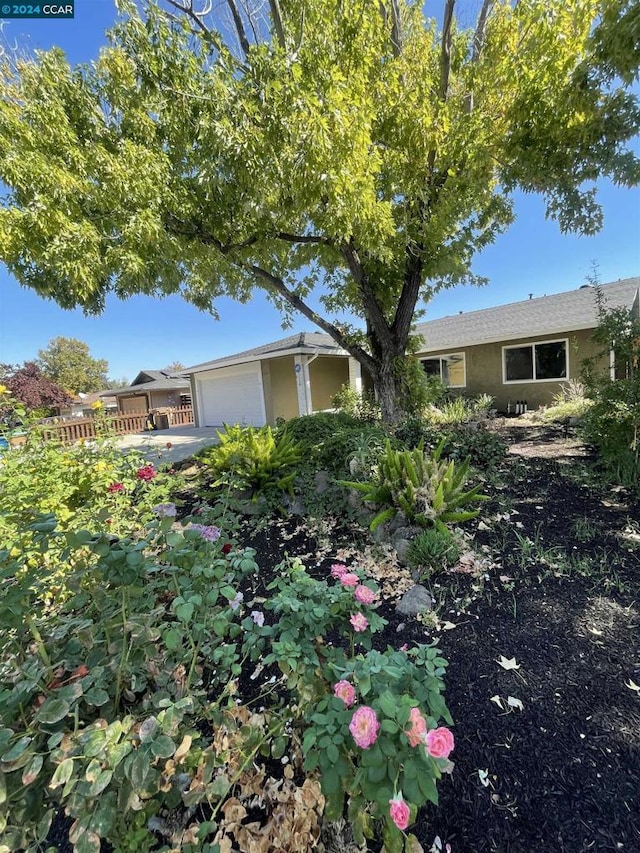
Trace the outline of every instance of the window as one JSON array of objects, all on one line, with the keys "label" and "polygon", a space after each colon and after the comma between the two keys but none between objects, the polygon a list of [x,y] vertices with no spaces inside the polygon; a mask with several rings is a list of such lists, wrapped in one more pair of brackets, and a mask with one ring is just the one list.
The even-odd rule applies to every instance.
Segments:
[{"label": "window", "polygon": [[567,339],[556,341],[550,341],[511,347],[503,347],[503,379],[504,383],[515,382],[531,382],[567,379],[568,373]]},{"label": "window", "polygon": [[465,358],[464,353],[454,353],[421,360],[422,365],[425,372],[428,376],[437,376],[449,387],[464,387],[466,383]]}]

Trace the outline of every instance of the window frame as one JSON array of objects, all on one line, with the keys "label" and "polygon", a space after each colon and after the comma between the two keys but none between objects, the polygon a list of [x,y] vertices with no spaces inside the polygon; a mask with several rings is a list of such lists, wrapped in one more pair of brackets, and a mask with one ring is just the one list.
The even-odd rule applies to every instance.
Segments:
[{"label": "window frame", "polygon": [[462,356],[463,374],[463,384],[447,384],[446,387],[454,389],[467,388],[466,358],[466,351],[456,351],[452,352],[432,355],[428,354],[423,354],[419,356],[420,363],[437,360],[440,362],[440,372],[439,377],[442,382],[443,380],[443,376],[442,361],[453,356]]},{"label": "window frame", "polygon": [[[504,385],[533,384],[555,382],[564,382],[568,381],[570,374],[569,338],[560,338],[556,339],[543,340],[502,346],[502,376]],[[565,353],[565,376],[561,377],[542,379],[536,378],[536,364],[535,347],[540,345],[564,343]],[[518,349],[522,349],[531,347],[532,355],[533,378],[529,379],[507,379],[507,373],[506,354],[507,350]]]}]

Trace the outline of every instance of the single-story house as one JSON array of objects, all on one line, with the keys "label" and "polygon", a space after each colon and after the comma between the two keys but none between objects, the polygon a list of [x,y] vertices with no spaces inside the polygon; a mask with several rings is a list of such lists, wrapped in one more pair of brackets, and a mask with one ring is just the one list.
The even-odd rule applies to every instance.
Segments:
[{"label": "single-story house", "polygon": [[117,402],[111,391],[101,391],[103,392],[80,393],[74,397],[72,402],[69,406],[60,408],[60,416],[65,418],[70,417],[91,417],[94,413],[94,407],[97,402],[101,403],[103,410],[109,414],[114,414],[117,410]]},{"label": "single-story house", "polygon": [[[600,348],[591,338],[598,323],[598,312],[595,287],[584,285],[578,289],[481,310],[461,313],[419,324],[415,330],[425,342],[418,355],[428,373],[438,375],[451,387],[471,396],[487,393],[493,395],[498,410],[505,411],[509,402],[526,400],[530,409],[549,404],[568,380],[580,378],[582,361],[597,354]],[[640,317],[640,276],[602,285],[601,290],[608,308],[626,307]],[[615,366],[607,361],[601,369],[615,371]]]},{"label": "single-story house", "polygon": [[254,426],[273,424],[280,418],[287,420],[300,415],[330,408],[332,398],[346,384],[355,384],[359,366],[330,336],[319,332],[303,332],[252,349],[187,368],[184,372],[190,375],[195,423],[199,426],[216,426],[226,423],[239,423]]},{"label": "single-story house", "polygon": [[[579,378],[582,360],[599,352],[591,337],[599,321],[595,289],[587,285],[579,289],[472,312],[466,312],[418,324],[415,331],[424,341],[417,355],[427,373],[440,376],[448,386],[472,397],[484,393],[494,396],[497,409],[505,411],[509,401],[526,400],[530,409],[549,404],[569,379]],[[305,332],[232,355],[186,368],[184,374],[190,377],[195,423],[199,426],[216,426],[226,422],[257,426],[330,408],[332,398],[346,383],[358,390],[371,388],[370,379],[357,362],[328,335],[318,332]],[[628,307],[640,316],[640,276],[601,286],[608,308]],[[607,361],[602,370],[615,368]]]},{"label": "single-story house", "polygon": [[165,371],[145,370],[140,372],[129,386],[103,393],[117,398],[118,413],[123,414],[146,413],[153,409],[172,408],[191,405],[190,380],[183,375],[174,375]]}]

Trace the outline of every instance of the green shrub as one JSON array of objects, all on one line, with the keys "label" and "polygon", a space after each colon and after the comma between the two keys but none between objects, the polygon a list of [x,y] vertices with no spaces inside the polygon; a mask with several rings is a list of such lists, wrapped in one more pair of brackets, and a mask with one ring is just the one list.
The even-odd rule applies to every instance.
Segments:
[{"label": "green shrub", "polygon": [[255,498],[274,490],[285,490],[292,491],[294,469],[302,457],[302,450],[299,443],[286,430],[278,434],[269,426],[258,428],[225,425],[224,432],[218,431],[219,444],[205,450],[198,457],[217,479],[217,484],[231,480],[239,488],[251,489]]},{"label": "green shrub", "polygon": [[492,469],[504,459],[508,446],[502,437],[496,432],[490,429],[481,427],[475,429],[468,425],[461,425],[453,429],[447,431],[443,452],[445,458],[456,460],[468,459],[473,466],[480,470]]},{"label": "green shrub", "polygon": [[331,404],[334,408],[360,421],[372,422],[380,420],[380,408],[373,395],[365,391],[359,392],[346,383],[337,394],[332,397]]},{"label": "green shrub", "polygon": [[393,435],[398,444],[407,449],[411,450],[422,444],[425,449],[436,447],[445,435],[443,428],[436,425],[432,422],[422,417],[409,417],[397,425],[394,430]]},{"label": "green shrub", "polygon": [[[26,546],[32,538],[29,528],[38,515],[54,513],[61,531],[75,531],[89,527],[94,531],[116,535],[128,534],[143,527],[153,516],[153,508],[167,500],[172,490],[179,487],[180,475],[159,470],[135,450],[124,454],[111,438],[65,446],[53,440],[44,440],[36,431],[30,431],[24,445],[5,450],[0,459],[0,544],[9,549]],[[58,541],[43,553],[31,553],[30,558],[45,570],[57,574],[62,571],[60,557],[63,546]]]},{"label": "green shrub", "polygon": [[477,417],[477,413],[475,408],[473,402],[463,397],[456,397],[455,399],[446,401],[439,406],[428,411],[426,415],[433,423],[440,424],[463,424]]},{"label": "green shrub", "polygon": [[[240,671],[241,612],[235,582],[257,568],[250,551],[224,554],[217,529],[192,526],[177,530],[171,515],[151,522],[141,539],[119,539],[89,530],[60,532],[54,516],[39,516],[29,527],[22,546],[0,550],[0,659],[0,746],[3,804],[0,828],[0,849],[35,852],[44,846],[54,813],[61,808],[75,821],[70,834],[76,850],[99,851],[102,837],[117,847],[135,840],[135,850],[147,850],[154,840],[137,821],[141,810],[148,818],[162,808],[173,809],[183,800],[178,774],[191,781],[199,770],[209,780],[224,763],[196,723],[219,723],[222,707],[232,703],[230,682]],[[67,588],[63,597],[49,574],[39,569],[41,555],[47,552],[66,555]],[[204,787],[190,794],[194,807],[213,796]],[[218,788],[214,800],[223,798],[226,790]]]},{"label": "green shrub", "polygon": [[472,465],[480,469],[492,468],[501,462],[507,451],[507,444],[496,431],[482,427],[474,427],[464,424],[453,426],[437,425],[428,420],[412,418],[405,421],[394,430],[394,437],[397,443],[411,450],[422,443],[425,449],[434,448],[443,441],[442,452],[443,458],[458,460],[463,460],[468,457]]},{"label": "green shrub", "polygon": [[563,385],[561,391],[554,396],[551,406],[544,408],[541,413],[542,420],[549,422],[565,422],[570,418],[581,418],[591,406],[593,401],[588,398],[585,385],[577,380],[573,379]]},{"label": "green shrub", "polygon": [[319,412],[314,414],[297,417],[287,421],[285,425],[279,429],[279,435],[283,429],[297,442],[301,443],[308,449],[321,444],[329,436],[342,429],[353,430],[362,429],[362,423],[356,418],[344,412]]},{"label": "green shrub", "polygon": [[385,434],[381,425],[365,423],[343,412],[336,413],[319,413],[294,419],[288,422],[285,428],[288,434],[295,438],[303,449],[303,460],[302,467],[308,471],[326,470],[338,477],[344,477],[349,470],[350,461],[357,455],[363,463],[368,465],[371,460],[373,451],[384,444]]},{"label": "green shrub", "polygon": [[456,538],[447,528],[434,527],[423,530],[411,543],[407,555],[408,564],[411,568],[419,570],[422,577],[429,577],[448,566],[455,565],[460,555],[460,547]]},{"label": "green shrub", "polygon": [[362,493],[364,499],[380,509],[370,524],[371,530],[394,517],[401,510],[409,521],[425,528],[432,525],[443,526],[449,522],[460,522],[476,517],[479,510],[462,510],[471,502],[487,499],[479,494],[480,485],[464,492],[469,466],[468,459],[460,464],[452,460],[448,462],[441,459],[444,440],[434,450],[426,455],[421,444],[413,450],[394,450],[388,439],[373,476],[369,482],[342,482],[345,486],[356,489]]},{"label": "green shrub", "polygon": [[632,379],[621,379],[600,385],[594,393],[593,405],[585,412],[580,425],[581,434],[586,442],[597,448],[599,455],[599,461],[606,479],[640,490],[640,374]]}]

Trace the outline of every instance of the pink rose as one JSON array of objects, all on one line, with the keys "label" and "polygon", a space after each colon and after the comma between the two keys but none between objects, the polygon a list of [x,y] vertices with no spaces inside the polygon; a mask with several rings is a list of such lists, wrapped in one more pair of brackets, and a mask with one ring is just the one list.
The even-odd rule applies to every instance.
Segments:
[{"label": "pink rose", "polygon": [[341,575],[340,580],[341,584],[346,587],[356,587],[359,583],[359,578],[355,573],[351,573],[347,572],[347,573]]},{"label": "pink rose", "polygon": [[363,604],[370,605],[375,601],[376,597],[376,593],[368,587],[363,585],[360,585],[356,587],[354,594],[357,601]]},{"label": "pink rose", "polygon": [[426,743],[427,751],[433,758],[448,758],[449,754],[454,748],[454,738],[452,732],[445,727],[439,727],[428,732],[426,736]]},{"label": "pink rose", "polygon": [[341,680],[334,685],[334,696],[341,699],[347,708],[351,707],[355,703],[356,693],[354,687],[347,680]]},{"label": "pink rose", "polygon": [[350,617],[350,622],[355,632],[362,632],[366,630],[369,624],[369,623],[365,616],[361,613],[356,613]]},{"label": "pink rose", "polygon": [[357,745],[363,749],[367,749],[376,742],[380,726],[375,712],[370,706],[360,706],[354,713],[349,725],[349,729]]},{"label": "pink rose", "polygon": [[408,827],[410,818],[410,811],[409,807],[402,797],[401,793],[389,801],[390,809],[390,816],[397,828],[403,831]]},{"label": "pink rose", "polygon": [[331,576],[336,579],[341,579],[344,575],[348,573],[348,569],[345,565],[340,563],[336,563],[331,566]]},{"label": "pink rose", "polygon": [[410,712],[409,721],[411,725],[409,729],[404,731],[412,747],[416,747],[425,742],[425,738],[427,731],[426,722],[417,707],[413,707]]},{"label": "pink rose", "polygon": [[124,484],[120,482],[114,482],[109,485],[107,491],[111,493],[118,493],[124,491]]}]

